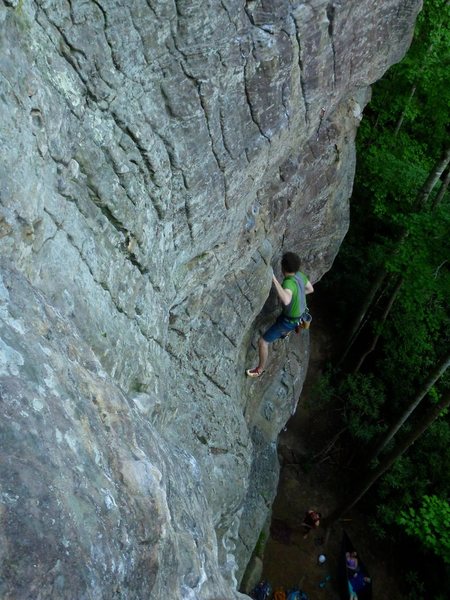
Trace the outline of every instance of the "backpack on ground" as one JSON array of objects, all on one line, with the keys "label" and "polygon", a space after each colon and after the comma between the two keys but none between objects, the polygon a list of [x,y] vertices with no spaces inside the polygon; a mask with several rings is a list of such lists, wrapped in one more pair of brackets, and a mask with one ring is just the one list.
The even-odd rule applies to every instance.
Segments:
[{"label": "backpack on ground", "polygon": [[284,588],[281,587],[276,590],[275,589],[273,600],[287,600],[286,591],[285,593]]},{"label": "backpack on ground", "polygon": [[308,600],[308,598],[307,594],[298,588],[293,589],[288,591],[287,600]]},{"label": "backpack on ground", "polygon": [[262,581],[251,591],[250,596],[255,600],[268,600],[272,593],[272,588],[269,582]]}]

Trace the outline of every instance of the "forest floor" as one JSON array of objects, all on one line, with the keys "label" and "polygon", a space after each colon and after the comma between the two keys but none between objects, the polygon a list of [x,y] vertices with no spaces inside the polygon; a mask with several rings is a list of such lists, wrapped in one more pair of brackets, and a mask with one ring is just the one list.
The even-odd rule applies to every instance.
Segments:
[{"label": "forest floor", "polygon": [[[324,543],[324,531],[320,527],[312,532],[304,539],[301,524],[306,511],[313,508],[325,516],[345,498],[346,491],[343,482],[343,469],[339,443],[334,444],[327,452],[321,453],[332,441],[340,427],[338,415],[335,408],[329,406],[319,407],[313,405],[312,391],[327,361],[333,354],[332,325],[328,309],[310,301],[314,319],[310,329],[311,351],[308,373],[297,410],[280,436],[279,445],[281,472],[277,496],[273,506],[270,536],[265,547],[262,578],[270,582],[274,591],[281,586],[286,590],[298,585],[307,594],[310,600],[339,600],[338,570],[342,533],[344,528],[372,578],[374,600],[401,600],[405,598],[398,588],[400,577],[395,572],[395,558],[388,543],[379,543],[368,528],[366,516],[355,508],[332,528],[326,547]],[[324,553],[327,561],[321,566],[318,562],[318,555]]]}]

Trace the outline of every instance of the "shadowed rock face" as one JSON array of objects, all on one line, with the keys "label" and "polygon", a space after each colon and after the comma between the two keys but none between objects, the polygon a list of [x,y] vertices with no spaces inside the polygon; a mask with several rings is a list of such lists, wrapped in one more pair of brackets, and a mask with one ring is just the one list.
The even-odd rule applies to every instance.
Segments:
[{"label": "shadowed rock face", "polygon": [[276,437],[294,408],[308,364],[308,333],[275,347],[263,381],[245,382],[244,368],[254,362],[257,334],[273,318],[275,303],[270,296],[271,270],[285,250],[297,250],[312,281],[316,282],[332,263],[348,225],[348,204],[354,172],[354,137],[370,84],[406,52],[420,1],[405,0],[338,2],[280,0],[207,2],[196,0],[113,2],[6,0],[0,7],[0,144],[0,251],[3,262],[0,295],[1,442],[0,550],[2,598],[237,598],[236,587],[270,509],[277,483]]}]

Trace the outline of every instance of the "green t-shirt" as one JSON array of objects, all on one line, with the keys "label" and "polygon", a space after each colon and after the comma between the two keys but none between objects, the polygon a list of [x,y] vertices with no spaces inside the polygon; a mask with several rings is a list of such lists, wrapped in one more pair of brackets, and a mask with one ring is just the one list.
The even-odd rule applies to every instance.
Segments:
[{"label": "green t-shirt", "polygon": [[[306,297],[300,298],[299,289],[299,285],[296,281],[294,276],[289,276],[284,278],[282,285],[283,289],[288,289],[292,291],[292,298],[291,302],[288,306],[284,306],[282,315],[293,319],[299,317],[303,313],[306,308]],[[297,272],[296,277],[302,280],[305,287],[308,282],[307,276],[301,272]]]}]

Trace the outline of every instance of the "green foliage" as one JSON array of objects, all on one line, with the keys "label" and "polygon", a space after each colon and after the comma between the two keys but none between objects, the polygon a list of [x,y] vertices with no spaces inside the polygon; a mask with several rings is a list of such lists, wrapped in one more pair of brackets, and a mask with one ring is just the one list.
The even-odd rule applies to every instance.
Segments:
[{"label": "green foliage", "polygon": [[[420,191],[448,142],[447,128],[450,121],[450,4],[443,0],[427,0],[420,16],[411,48],[404,61],[392,68],[383,80],[374,86],[373,96],[361,125],[357,139],[358,161],[351,211],[351,227],[336,263],[336,276],[330,279],[330,288],[336,289],[336,320],[344,335],[347,324],[345,318],[358,310],[376,274],[380,269],[394,276],[386,280],[369,317],[363,337],[381,333],[375,364],[370,366],[372,374],[382,380],[389,402],[386,416],[400,409],[427,375],[449,341],[450,320],[448,299],[450,295],[450,209],[448,192],[439,207],[432,206],[440,184],[436,186],[424,206],[417,206]],[[397,279],[394,275],[402,278],[401,288],[387,322],[380,325],[380,316],[394,289]]]},{"label": "green foliage", "polygon": [[380,423],[380,410],[385,400],[384,390],[381,382],[373,377],[366,375],[357,374],[347,376],[343,382],[339,387],[339,395],[345,399],[345,420],[352,436],[355,440],[367,442],[382,431],[383,427]]},{"label": "green foliage", "polygon": [[[376,131],[376,140],[372,139],[375,134],[372,124],[369,120],[361,126],[358,138],[359,158],[356,180],[357,192],[367,197],[370,203],[370,209],[375,217],[382,220],[381,226],[385,219],[391,220],[398,212],[410,207],[415,199],[418,190],[425,180],[433,164],[433,160],[426,154],[426,147],[419,141],[402,131],[395,139],[390,130]],[[369,143],[367,137],[372,138]]]},{"label": "green foliage", "polygon": [[427,152],[433,160],[438,157],[447,138],[446,129],[450,99],[450,4],[445,0],[425,0],[423,10],[419,16],[412,45],[404,60],[392,68],[381,82],[375,86],[371,107],[376,116],[376,127],[394,132],[400,118],[403,113],[403,123],[401,128],[417,142],[427,148]]},{"label": "green foliage", "polygon": [[[332,295],[338,335],[344,338],[353,314],[358,312],[378,274],[385,273],[383,285],[374,298],[357,339],[339,376],[323,382],[322,395],[325,400],[339,399],[354,449],[363,454],[372,441],[405,411],[450,344],[450,191],[444,195],[439,206],[435,202],[443,177],[424,201],[420,192],[449,143],[450,103],[450,3],[445,0],[425,0],[417,25],[410,51],[402,62],[392,68],[375,87],[357,136],[357,167],[351,207],[351,227],[324,288]],[[401,540],[398,509],[401,508],[401,531],[420,539],[424,549],[435,553],[450,563],[449,513],[446,499],[450,497],[450,417],[446,411],[382,477],[366,502],[373,511],[369,518],[378,536]],[[450,373],[438,381],[422,403],[429,405],[441,397],[442,391],[450,387]],[[420,419],[423,408],[419,405],[386,450],[390,451],[397,442]],[[412,582],[411,600],[427,597],[425,571]],[[380,336],[376,347],[356,375],[352,371],[376,334]],[[386,319],[384,313],[400,281],[401,285]]]},{"label": "green foliage", "polygon": [[443,498],[450,497],[450,479],[444,475],[450,472],[450,423],[445,419],[440,419],[435,422],[421,438],[417,441],[412,450],[398,459],[384,476],[377,486],[377,493],[378,503],[376,509],[375,524],[374,531],[383,531],[396,526],[398,522],[398,507],[412,506],[426,495],[436,495]]},{"label": "green foliage", "polygon": [[336,391],[332,383],[333,375],[333,370],[328,369],[316,380],[311,391],[310,398],[311,396],[312,405],[307,408],[315,409],[322,408],[332,402],[336,396]]},{"label": "green foliage", "polygon": [[405,581],[409,588],[409,591],[405,600],[425,600],[425,586],[423,582],[417,572],[413,571],[408,571],[405,576]]},{"label": "green foliage", "polygon": [[412,461],[410,456],[406,455],[395,462],[391,469],[384,476],[378,487],[378,497],[381,502],[377,507],[377,515],[379,520],[386,526],[391,526],[397,523],[398,507],[411,504],[420,494],[424,494],[428,485],[428,481],[426,475],[422,470],[415,470],[415,461]]},{"label": "green foliage", "polygon": [[424,494],[428,491],[444,497],[450,497],[450,481],[446,474],[450,473],[450,424],[448,418],[444,418],[436,421],[428,430],[426,434],[417,443],[412,456],[415,459],[411,466],[410,480],[409,485],[418,488],[419,494]]},{"label": "green foliage", "polygon": [[419,539],[424,546],[432,551],[443,559],[445,563],[450,564],[450,504],[445,500],[436,496],[429,496],[425,495],[422,500],[421,504],[417,509],[411,506],[406,510],[401,510],[398,520],[399,523],[409,535]]}]

